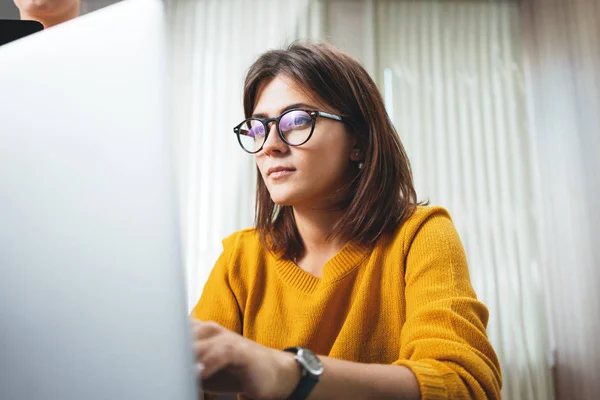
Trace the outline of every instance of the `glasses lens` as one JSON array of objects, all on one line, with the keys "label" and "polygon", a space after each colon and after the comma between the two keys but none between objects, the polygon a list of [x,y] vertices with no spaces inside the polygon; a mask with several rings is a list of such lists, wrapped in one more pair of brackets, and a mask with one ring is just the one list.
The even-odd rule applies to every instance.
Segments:
[{"label": "glasses lens", "polygon": [[313,125],[313,120],[311,116],[308,112],[296,110],[293,110],[282,116],[280,120],[279,127],[281,133],[287,142],[292,145],[299,145],[305,143],[310,136]]},{"label": "glasses lens", "polygon": [[255,152],[259,150],[263,144],[265,140],[265,132],[264,125],[258,120],[246,120],[240,127],[239,132],[239,136],[240,142],[246,151]]}]

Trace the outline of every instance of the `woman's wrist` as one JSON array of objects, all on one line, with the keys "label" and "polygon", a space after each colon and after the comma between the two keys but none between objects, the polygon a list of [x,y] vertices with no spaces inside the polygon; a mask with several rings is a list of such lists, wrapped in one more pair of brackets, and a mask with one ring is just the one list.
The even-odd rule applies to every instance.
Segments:
[{"label": "woman's wrist", "polygon": [[276,373],[275,386],[273,390],[273,394],[268,398],[279,399],[287,399],[293,392],[300,381],[301,375],[301,369],[294,357],[294,354],[287,352],[276,350],[274,350],[275,369]]}]

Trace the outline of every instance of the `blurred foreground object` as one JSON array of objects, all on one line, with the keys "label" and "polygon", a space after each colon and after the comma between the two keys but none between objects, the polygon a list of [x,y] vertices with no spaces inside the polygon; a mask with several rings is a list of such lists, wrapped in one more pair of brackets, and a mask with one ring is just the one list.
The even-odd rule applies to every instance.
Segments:
[{"label": "blurred foreground object", "polygon": [[197,400],[182,268],[180,264],[178,219],[170,148],[169,101],[166,73],[168,27],[165,23],[164,3],[159,0],[128,0],[0,48],[0,334],[0,400],[42,399],[49,400],[77,399]]},{"label": "blurred foreground object", "polygon": [[32,34],[40,31],[44,29],[42,24],[37,21],[4,20],[0,20],[0,46],[11,42]]}]

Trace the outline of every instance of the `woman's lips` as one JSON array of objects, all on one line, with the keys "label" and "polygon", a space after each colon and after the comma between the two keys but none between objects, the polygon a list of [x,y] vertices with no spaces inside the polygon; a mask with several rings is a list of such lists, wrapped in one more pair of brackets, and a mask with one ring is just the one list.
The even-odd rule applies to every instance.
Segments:
[{"label": "woman's lips", "polygon": [[283,173],[286,172],[292,172],[296,170],[292,167],[289,167],[281,165],[276,165],[278,166],[273,166],[269,168],[268,167],[267,174],[268,177],[273,176],[277,173],[277,174],[284,175]]},{"label": "woman's lips", "polygon": [[294,172],[294,170],[288,169],[282,169],[284,170],[279,170],[272,172],[269,174],[269,178],[276,180],[279,179],[286,177],[290,175]]}]

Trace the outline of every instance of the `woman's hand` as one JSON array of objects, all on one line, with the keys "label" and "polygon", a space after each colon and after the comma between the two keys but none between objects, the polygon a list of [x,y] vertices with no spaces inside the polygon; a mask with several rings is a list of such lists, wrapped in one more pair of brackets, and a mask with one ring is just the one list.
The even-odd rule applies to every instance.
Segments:
[{"label": "woman's hand", "polygon": [[243,393],[247,396],[257,399],[269,399],[286,398],[294,389],[300,378],[300,370],[292,354],[268,348],[257,343],[227,329],[214,322],[204,322],[191,319],[193,344],[200,377],[203,381],[203,390],[209,392],[228,392]]}]

